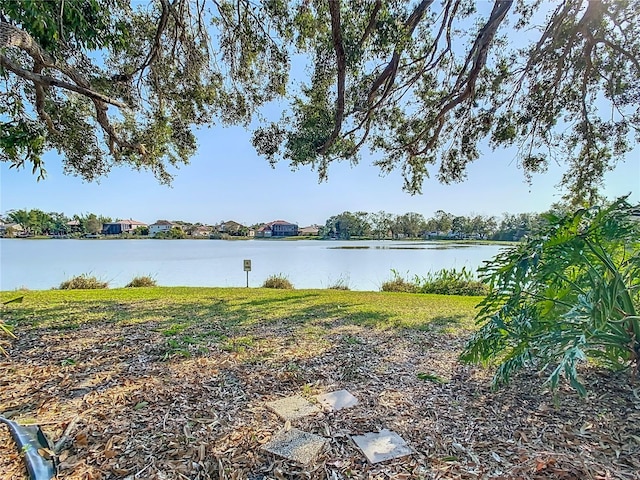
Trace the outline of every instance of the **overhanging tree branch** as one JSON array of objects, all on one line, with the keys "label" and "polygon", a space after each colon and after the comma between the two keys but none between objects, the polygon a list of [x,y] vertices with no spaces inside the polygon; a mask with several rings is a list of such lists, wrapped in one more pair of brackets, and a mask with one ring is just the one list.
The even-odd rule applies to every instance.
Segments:
[{"label": "overhanging tree branch", "polygon": [[29,70],[24,69],[12,62],[6,57],[0,54],[0,64],[20,77],[30,81],[39,86],[56,87],[75,92],[92,99],[123,109],[127,109],[129,105],[85,87],[67,82],[50,76],[39,74]]},{"label": "overhanging tree branch", "polygon": [[344,117],[345,101],[346,58],[342,37],[340,11],[340,0],[329,0],[329,7],[331,18],[332,41],[336,57],[337,73],[337,91],[336,108],[334,122],[334,128],[331,134],[324,144],[319,149],[319,154],[325,154],[338,137],[341,129]]},{"label": "overhanging tree branch", "polygon": [[[385,92],[388,93],[394,81],[396,75],[403,49],[401,47],[397,47],[394,52],[390,61],[384,69],[373,82],[368,94],[367,104],[371,104],[375,96],[382,85],[386,84]],[[405,35],[407,39],[411,37],[415,29],[422,19],[426,11],[435,0],[422,0],[414,10],[405,23],[404,28]]]},{"label": "overhanging tree branch", "polygon": [[[485,67],[489,49],[497,31],[513,3],[513,0],[496,0],[490,16],[486,23],[479,32],[462,68],[451,93],[441,100],[439,110],[435,117],[436,126],[425,147],[417,152],[417,155],[422,155],[434,148],[444,125],[446,115],[452,110],[474,94],[476,82],[481,71]],[[471,68],[467,74],[467,67]],[[422,138],[418,135],[417,140]]]},{"label": "overhanging tree branch", "polygon": [[[89,98],[94,104],[97,123],[107,135],[110,152],[115,155],[115,145],[135,151],[144,156],[146,152],[145,146],[141,144],[128,142],[119,136],[111,123],[107,114],[109,104],[122,109],[128,109],[128,106],[124,103],[91,89],[89,81],[73,68],[66,65],[58,65],[35,41],[29,34],[16,27],[0,21],[0,38],[2,42],[0,48],[17,48],[28,54],[34,61],[34,70],[27,70],[16,64],[4,55],[0,53],[0,65],[24,79],[33,82],[36,93],[35,109],[52,133],[58,133],[49,115],[44,108],[45,87],[55,87],[74,92]],[[75,83],[71,83],[51,76],[40,74],[45,68],[56,70],[67,76]]]}]

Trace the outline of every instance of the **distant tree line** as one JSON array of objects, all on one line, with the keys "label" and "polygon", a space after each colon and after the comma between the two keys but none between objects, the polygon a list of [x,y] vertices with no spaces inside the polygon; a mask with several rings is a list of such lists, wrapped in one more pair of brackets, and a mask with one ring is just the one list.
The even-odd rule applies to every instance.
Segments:
[{"label": "distant tree line", "polygon": [[[461,216],[438,210],[432,217],[426,218],[420,213],[413,212],[397,215],[382,211],[375,213],[345,211],[328,219],[320,234],[326,238],[346,239],[357,238],[387,239],[410,238],[435,238],[476,239],[510,241],[518,241],[535,231],[545,224],[545,214],[536,213],[504,214],[499,218],[495,216],[479,215]],[[562,207],[556,206],[553,211],[558,211]]]},{"label": "distant tree line", "polygon": [[[545,224],[545,214],[535,213],[504,214],[500,217],[472,214],[468,216],[452,214],[439,209],[430,217],[426,218],[420,213],[412,212],[397,214],[380,211],[375,213],[346,211],[330,217],[319,230],[319,237],[341,239],[363,238],[378,239],[425,238],[480,239],[488,240],[519,241]],[[100,234],[103,224],[113,222],[112,218],[92,213],[69,216],[56,212],[47,212],[37,209],[9,210],[5,216],[0,219],[7,223],[20,224],[25,235],[83,235]],[[175,226],[172,230],[161,235],[167,238],[184,238],[195,229],[204,224],[174,221]],[[149,227],[140,227],[134,231],[134,235],[144,236],[149,234]],[[251,228],[258,228],[261,224],[243,227],[243,233]],[[555,212],[562,210],[562,206],[556,204],[551,210]]]},{"label": "distant tree line", "polygon": [[73,233],[90,234],[97,234],[101,232],[103,224],[112,222],[111,218],[91,213],[87,214],[75,215],[68,217],[62,213],[54,212],[47,212],[37,209],[26,210],[26,209],[10,210],[2,219],[4,222],[18,224],[22,227],[24,234],[35,235],[68,235]]}]

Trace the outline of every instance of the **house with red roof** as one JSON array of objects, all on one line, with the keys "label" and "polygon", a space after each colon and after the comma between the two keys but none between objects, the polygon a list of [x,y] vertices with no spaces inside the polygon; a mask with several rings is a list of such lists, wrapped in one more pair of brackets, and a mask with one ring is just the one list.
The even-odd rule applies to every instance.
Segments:
[{"label": "house with red roof", "polygon": [[298,225],[281,220],[276,220],[268,223],[259,228],[256,232],[256,237],[266,238],[277,237],[298,236]]},{"label": "house with red roof", "polygon": [[160,233],[164,233],[168,232],[175,226],[173,223],[166,220],[158,220],[153,224],[149,225],[149,236],[155,236]]}]

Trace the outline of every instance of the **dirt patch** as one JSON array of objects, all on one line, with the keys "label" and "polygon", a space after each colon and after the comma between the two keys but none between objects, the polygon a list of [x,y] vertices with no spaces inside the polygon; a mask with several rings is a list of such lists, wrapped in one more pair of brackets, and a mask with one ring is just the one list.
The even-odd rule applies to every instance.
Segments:
[{"label": "dirt patch", "polygon": [[[511,386],[492,393],[489,372],[457,363],[464,338],[432,331],[378,330],[360,326],[346,327],[335,322],[304,334],[281,324],[257,324],[225,336],[198,337],[198,331],[180,332],[180,341],[174,341],[151,324],[96,324],[71,330],[24,329],[10,348],[11,358],[0,362],[0,411],[20,422],[37,422],[55,443],[67,429],[72,442],[60,454],[60,478],[77,479],[155,478],[162,479],[282,479],[286,478],[431,479],[443,478],[562,479],[640,479],[640,386],[628,384],[628,377],[589,370],[583,373],[591,392],[585,400],[564,389],[554,395],[540,391],[540,377],[522,374]],[[264,403],[296,393],[307,397],[346,388],[360,401],[355,407],[331,413],[320,413],[290,422],[292,427],[327,438],[329,443],[314,463],[303,467],[279,458],[261,449],[284,424]],[[411,456],[375,465],[369,464],[350,437],[387,429],[397,432],[415,452]],[[0,427],[0,470],[6,480],[26,478],[25,470],[5,427]]]}]

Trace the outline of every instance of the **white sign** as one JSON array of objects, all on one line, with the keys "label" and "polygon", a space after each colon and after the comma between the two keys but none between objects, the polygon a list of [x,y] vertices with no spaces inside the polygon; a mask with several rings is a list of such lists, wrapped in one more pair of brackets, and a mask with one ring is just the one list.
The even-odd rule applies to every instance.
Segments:
[{"label": "white sign", "polygon": [[244,265],[244,271],[248,271],[247,272],[251,271],[251,260],[247,259],[246,259],[243,261]]}]

